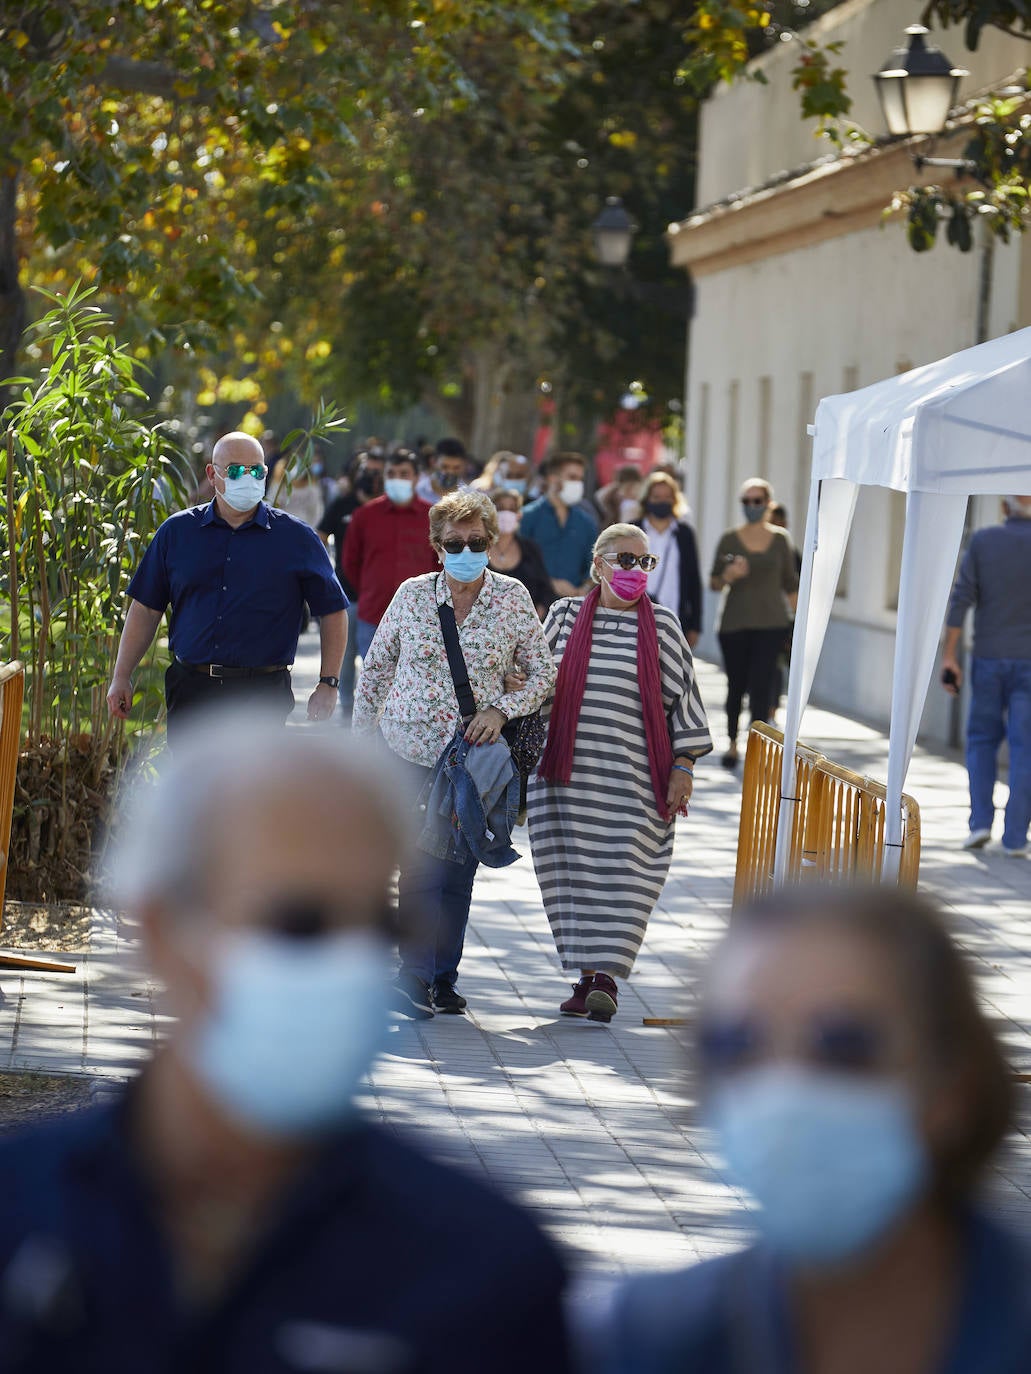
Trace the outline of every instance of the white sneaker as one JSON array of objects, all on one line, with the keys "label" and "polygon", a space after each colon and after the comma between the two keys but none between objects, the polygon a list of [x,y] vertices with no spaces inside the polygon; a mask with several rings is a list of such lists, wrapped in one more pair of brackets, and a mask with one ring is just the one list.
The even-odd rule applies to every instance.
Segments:
[{"label": "white sneaker", "polygon": [[962,844],[964,850],[978,850],[986,846],[991,838],[991,831],[987,829],[972,830]]},{"label": "white sneaker", "polygon": [[1003,846],[1001,851],[1003,855],[1008,858],[1022,858],[1027,856],[1028,852],[1028,847],[1026,843],[1025,845],[1015,848],[1007,848]]}]

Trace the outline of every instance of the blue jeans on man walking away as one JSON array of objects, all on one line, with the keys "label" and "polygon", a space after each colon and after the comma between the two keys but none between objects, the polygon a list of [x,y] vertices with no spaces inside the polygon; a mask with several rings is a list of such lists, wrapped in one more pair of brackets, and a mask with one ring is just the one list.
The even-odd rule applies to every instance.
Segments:
[{"label": "blue jeans on man walking away", "polygon": [[356,625],[356,639],[358,654],[364,660],[375,635],[378,625],[358,619]]},{"label": "blue jeans on man walking away", "polygon": [[347,608],[347,642],[340,674],[338,692],[345,721],[349,723],[353,707],[356,677],[356,660],[358,655],[357,632],[357,605],[352,601]]},{"label": "blue jeans on man walking away", "polygon": [[[399,942],[402,973],[416,975],[431,987],[435,983],[455,983],[462,954],[478,862],[471,855],[462,863],[439,858],[413,848],[399,875],[399,921],[402,933]],[[410,803],[413,807],[434,770],[405,761],[404,766],[411,777]]]},{"label": "blue jeans on man walking away", "polygon": [[1026,844],[1031,816],[1031,659],[991,659],[974,657],[971,663],[971,701],[967,728],[966,755],[971,800],[970,831],[990,830],[994,819],[993,795],[996,778],[998,750],[1003,738],[1007,738],[1009,753],[1009,797],[1006,807],[1002,842],[1005,849],[1018,850]]}]

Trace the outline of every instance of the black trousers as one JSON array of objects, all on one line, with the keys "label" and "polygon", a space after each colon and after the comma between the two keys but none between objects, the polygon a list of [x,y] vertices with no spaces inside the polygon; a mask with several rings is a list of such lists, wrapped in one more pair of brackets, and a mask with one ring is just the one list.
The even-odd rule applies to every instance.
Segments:
[{"label": "black trousers", "polygon": [[251,705],[267,713],[272,721],[283,723],[293,710],[294,701],[289,670],[246,678],[213,678],[191,671],[174,659],[165,674],[168,743],[172,747],[196,714],[223,705],[232,706]]},{"label": "black trousers", "polygon": [[727,678],[728,691],[726,707],[729,738],[732,744],[736,743],[743,700],[746,694],[749,702],[750,722],[767,721],[774,706],[777,677],[777,660],[787,632],[785,626],[771,629],[746,629],[718,634]]}]

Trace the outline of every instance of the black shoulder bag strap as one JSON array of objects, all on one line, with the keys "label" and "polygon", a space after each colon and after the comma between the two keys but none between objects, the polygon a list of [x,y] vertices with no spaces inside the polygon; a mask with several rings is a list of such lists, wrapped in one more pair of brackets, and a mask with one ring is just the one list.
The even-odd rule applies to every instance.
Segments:
[{"label": "black shoulder bag strap", "polygon": [[453,681],[460,714],[464,721],[476,714],[477,710],[474,695],[470,686],[468,672],[460,642],[457,623],[453,607],[446,602],[438,605],[438,614],[449,665]]}]

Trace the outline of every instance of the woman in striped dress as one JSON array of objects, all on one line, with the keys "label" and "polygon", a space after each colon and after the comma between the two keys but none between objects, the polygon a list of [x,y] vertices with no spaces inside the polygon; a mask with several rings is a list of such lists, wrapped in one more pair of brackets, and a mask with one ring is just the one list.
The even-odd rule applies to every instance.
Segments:
[{"label": "woman in striped dress", "polygon": [[607,1022],[617,1010],[617,979],[628,977],[669,871],[676,815],[686,816],[695,760],[713,748],[695,681],[692,656],[676,614],[645,596],[647,574],[657,566],[641,528],[617,523],[603,531],[594,548],[591,577],[598,584],[585,598],[562,598],[552,605],[543,629],[559,668],[545,754],[529,789],[529,833],[535,869],[563,968],[580,973],[571,997],[561,1004],[562,1013]]}]

